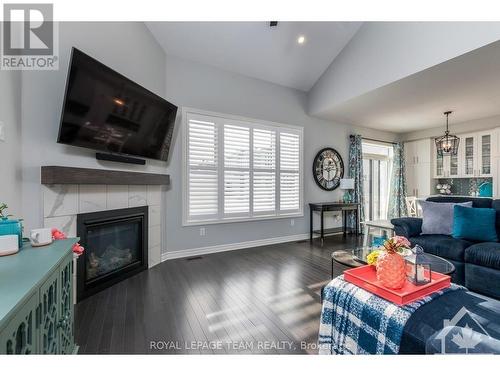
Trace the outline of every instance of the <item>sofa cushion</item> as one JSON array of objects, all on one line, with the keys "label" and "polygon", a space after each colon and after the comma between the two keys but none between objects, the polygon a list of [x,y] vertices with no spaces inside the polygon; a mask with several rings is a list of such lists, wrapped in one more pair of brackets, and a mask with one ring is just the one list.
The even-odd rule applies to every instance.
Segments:
[{"label": "sofa cushion", "polygon": [[464,240],[456,239],[450,236],[442,235],[419,235],[421,236],[411,237],[410,240],[413,246],[418,245],[422,246],[425,252],[445,258],[461,262],[464,261],[465,250],[473,244],[472,242]]},{"label": "sofa cushion", "polygon": [[454,207],[453,226],[453,237],[455,238],[481,242],[497,242],[498,240],[496,229],[496,212],[494,209],[486,208],[474,208],[462,207],[458,205]]},{"label": "sofa cushion", "polygon": [[434,234],[451,235],[454,221],[454,207],[458,205],[472,208],[472,202],[456,203],[435,203],[437,202],[420,201],[423,213],[422,234],[426,234],[429,235]]},{"label": "sofa cushion", "polygon": [[476,264],[477,265],[500,270],[500,243],[496,242],[485,242],[472,245],[465,252],[465,259],[466,263]]},{"label": "sofa cushion", "polygon": [[472,201],[472,206],[476,208],[491,208],[492,206],[493,200],[490,198],[463,197],[454,196],[431,196],[426,199],[426,201],[433,202],[461,203],[468,202]]},{"label": "sofa cushion", "polygon": [[500,201],[499,199],[495,199],[492,203],[492,208],[496,210],[496,229],[498,238],[500,238]]}]

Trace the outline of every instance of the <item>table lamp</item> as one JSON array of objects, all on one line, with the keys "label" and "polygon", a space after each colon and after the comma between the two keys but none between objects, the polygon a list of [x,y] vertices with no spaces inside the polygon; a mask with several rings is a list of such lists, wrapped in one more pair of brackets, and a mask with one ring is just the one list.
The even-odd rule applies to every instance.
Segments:
[{"label": "table lamp", "polygon": [[340,182],[340,189],[345,191],[344,194],[344,198],[343,196],[344,203],[352,203],[351,201],[352,199],[351,190],[354,190],[354,179],[341,179]]}]

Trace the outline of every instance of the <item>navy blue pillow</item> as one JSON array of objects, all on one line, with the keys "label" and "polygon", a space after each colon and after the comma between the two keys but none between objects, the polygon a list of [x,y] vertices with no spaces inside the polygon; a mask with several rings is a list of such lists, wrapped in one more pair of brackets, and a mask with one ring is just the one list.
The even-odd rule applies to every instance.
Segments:
[{"label": "navy blue pillow", "polygon": [[453,237],[459,239],[483,242],[497,242],[498,240],[496,229],[496,210],[488,208],[472,208],[460,206],[455,206],[454,209]]}]

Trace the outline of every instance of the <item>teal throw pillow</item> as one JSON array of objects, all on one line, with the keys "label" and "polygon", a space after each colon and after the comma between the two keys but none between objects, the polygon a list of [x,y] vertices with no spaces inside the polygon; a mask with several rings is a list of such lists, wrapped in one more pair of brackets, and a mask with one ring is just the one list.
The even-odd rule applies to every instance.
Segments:
[{"label": "teal throw pillow", "polygon": [[452,235],[454,238],[472,241],[485,242],[498,242],[498,239],[496,229],[496,210],[488,208],[472,208],[460,206],[454,206],[454,218]]}]

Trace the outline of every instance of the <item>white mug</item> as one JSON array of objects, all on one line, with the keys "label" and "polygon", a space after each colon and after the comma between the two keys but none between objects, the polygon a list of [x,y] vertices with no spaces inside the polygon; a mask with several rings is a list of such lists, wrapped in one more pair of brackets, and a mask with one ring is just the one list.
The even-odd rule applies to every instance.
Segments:
[{"label": "white mug", "polygon": [[48,245],[48,244],[52,243],[52,230],[49,228],[38,228],[40,229],[35,229],[31,230],[30,235],[30,239],[31,245],[35,247],[40,246]]}]

